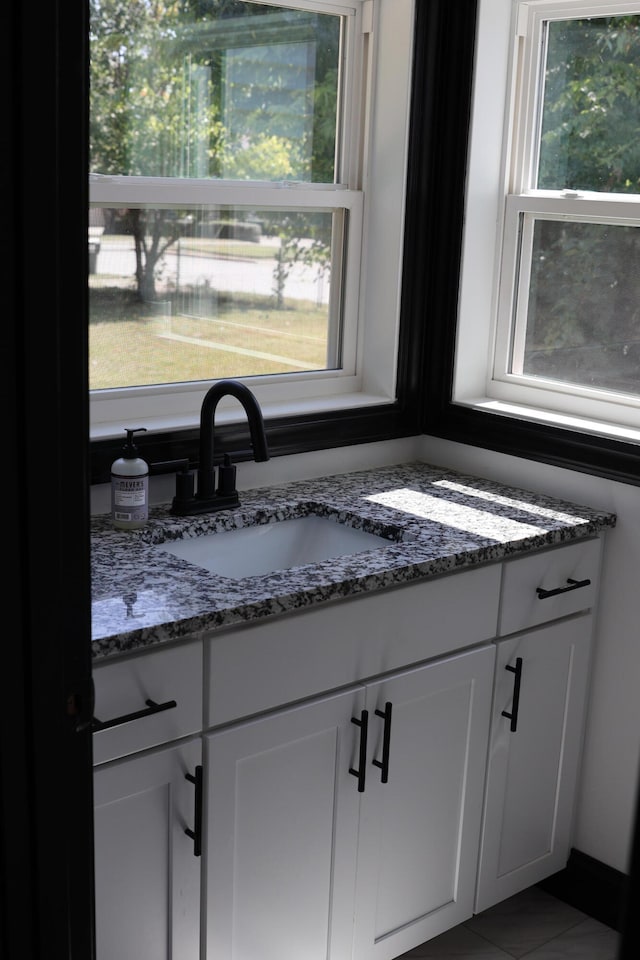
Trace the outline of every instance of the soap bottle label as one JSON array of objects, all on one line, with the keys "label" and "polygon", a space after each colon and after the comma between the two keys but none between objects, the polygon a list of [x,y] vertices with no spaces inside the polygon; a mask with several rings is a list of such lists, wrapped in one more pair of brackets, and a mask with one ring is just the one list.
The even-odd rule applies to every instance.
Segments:
[{"label": "soap bottle label", "polygon": [[115,521],[145,521],[148,517],[148,476],[134,477],[114,477],[112,481],[112,516]]},{"label": "soap bottle label", "polygon": [[114,502],[116,506],[131,507],[137,507],[145,504],[147,499],[148,477],[115,479],[114,486]]}]

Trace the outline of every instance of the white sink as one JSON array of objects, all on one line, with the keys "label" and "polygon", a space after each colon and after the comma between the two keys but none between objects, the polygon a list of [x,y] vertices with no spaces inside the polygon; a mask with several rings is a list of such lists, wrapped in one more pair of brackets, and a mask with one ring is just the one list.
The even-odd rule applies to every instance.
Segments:
[{"label": "white sink", "polygon": [[387,546],[392,542],[386,538],[344,525],[328,518],[310,515],[303,517],[161,543],[155,549],[167,552],[222,576],[235,579],[264,574]]}]

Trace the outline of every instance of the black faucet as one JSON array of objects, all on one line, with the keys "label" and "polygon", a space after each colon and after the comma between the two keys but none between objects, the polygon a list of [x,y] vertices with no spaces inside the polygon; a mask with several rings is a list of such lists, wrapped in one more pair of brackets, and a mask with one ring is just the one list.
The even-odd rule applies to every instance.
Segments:
[{"label": "black faucet", "polygon": [[171,513],[179,516],[193,515],[231,508],[240,502],[235,486],[235,468],[231,463],[229,456],[225,454],[224,465],[220,467],[218,487],[216,491],[214,457],[214,433],[215,413],[219,400],[225,396],[232,396],[242,404],[248,419],[254,460],[258,462],[267,461],[269,457],[262,413],[254,394],[240,382],[232,380],[223,380],[214,384],[208,391],[202,403],[200,421],[199,461],[197,491],[193,492],[193,476],[186,470],[176,476],[176,496],[173,501]]}]

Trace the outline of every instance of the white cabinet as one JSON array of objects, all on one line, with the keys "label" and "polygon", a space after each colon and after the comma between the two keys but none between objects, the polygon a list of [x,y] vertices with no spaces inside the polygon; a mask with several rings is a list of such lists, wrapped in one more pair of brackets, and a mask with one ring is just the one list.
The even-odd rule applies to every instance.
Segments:
[{"label": "white cabinet", "polygon": [[477,913],[565,867],[570,847],[574,795],[580,754],[587,684],[592,618],[587,613],[506,639],[497,644],[496,677],[476,910]]},{"label": "white cabinet", "polygon": [[207,736],[208,797],[206,858],[207,922],[207,960],[325,960],[351,957],[354,932],[356,959],[391,958],[472,915],[495,649],[488,647],[391,676],[383,680]]},{"label": "white cabinet", "polygon": [[206,644],[205,668],[208,676],[208,696],[205,706],[205,723],[209,728],[355,683],[445,655],[460,648],[490,640],[496,637],[502,566],[491,564],[481,567],[344,600],[212,635]]},{"label": "white cabinet", "polygon": [[153,651],[147,654],[108,663],[95,670],[93,675],[95,688],[93,758],[96,764],[125,756],[193,734],[199,734],[202,729],[202,643],[188,642],[181,645]]},{"label": "white cabinet", "polygon": [[[495,648],[485,647],[390,677],[367,687],[370,752],[366,789],[362,799],[357,884],[355,960],[389,960],[471,916],[473,908]],[[392,720],[385,759],[385,732],[389,733],[389,713]],[[387,758],[389,775],[384,777]],[[383,766],[371,765],[374,759]]]},{"label": "white cabinet", "polygon": [[364,690],[355,689],[206,736],[207,796],[206,863],[206,960],[322,960],[351,957],[353,905],[359,801],[358,781],[348,770],[357,768],[361,732],[351,721],[359,717],[364,704]]},{"label": "white cabinet", "polygon": [[599,540],[585,540],[504,563],[499,629],[499,636],[505,636],[547,622],[560,619],[593,607],[596,601],[599,572],[601,544]]},{"label": "white cabinet", "polygon": [[194,840],[184,830],[196,831],[197,785],[191,781],[201,763],[201,742],[197,740],[97,767],[94,774],[95,889],[97,960],[197,960],[200,956],[200,857],[195,855]]},{"label": "white cabinet", "polygon": [[[98,960],[389,960],[564,867],[568,855],[587,688],[591,621],[597,589],[600,543],[594,539],[318,607],[107,663],[95,671],[97,716],[103,721],[95,737],[96,916]],[[198,825],[202,826],[202,857],[193,855]],[[194,782],[196,769],[202,770],[202,792]]]}]

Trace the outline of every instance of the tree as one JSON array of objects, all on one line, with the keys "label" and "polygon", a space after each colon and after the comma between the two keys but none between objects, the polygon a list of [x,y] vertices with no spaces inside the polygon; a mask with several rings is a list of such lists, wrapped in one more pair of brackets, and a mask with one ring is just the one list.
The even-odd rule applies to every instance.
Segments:
[{"label": "tree", "polygon": [[[549,22],[538,180],[538,188],[640,194],[640,15]],[[575,379],[596,384],[609,365],[621,370],[640,342],[640,228],[581,222],[538,220],[533,251],[527,341],[530,367],[535,373],[538,362],[543,375],[553,375],[556,360],[563,364],[562,379],[571,379],[570,367],[575,366]]]},{"label": "tree", "polygon": [[640,192],[640,15],[550,22],[549,28],[538,185],[539,189],[560,189],[595,190],[611,192]]},{"label": "tree", "polygon": [[[90,0],[91,87],[90,108],[90,171],[106,175],[153,176],[208,175],[208,153],[221,128],[217,115],[217,107],[203,90],[203,65],[176,55],[176,42],[183,24],[181,5],[172,0]],[[134,240],[138,293],[142,300],[155,300],[156,271],[163,255],[181,234],[177,224],[164,210],[124,210],[124,219]]]},{"label": "tree", "polygon": [[[91,78],[90,127],[91,172],[106,175],[174,177],[222,177],[232,179],[333,181],[336,123],[339,18],[270,5],[246,3],[241,0],[90,0]],[[165,252],[181,236],[177,219],[160,210],[129,210],[124,213],[135,243],[138,292],[142,299],[155,299],[155,274]],[[233,67],[238,50],[241,87],[234,98]],[[304,50],[312,51],[315,82],[308,83],[309,62]],[[296,68],[295,51],[301,51],[300,65]],[[296,69],[301,73],[299,83],[291,78]]]}]

